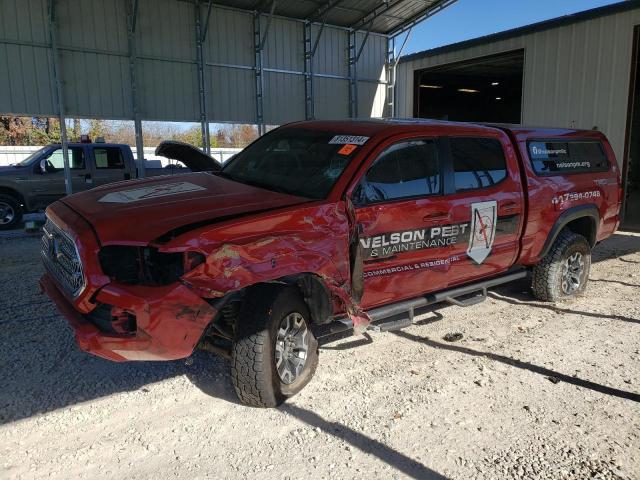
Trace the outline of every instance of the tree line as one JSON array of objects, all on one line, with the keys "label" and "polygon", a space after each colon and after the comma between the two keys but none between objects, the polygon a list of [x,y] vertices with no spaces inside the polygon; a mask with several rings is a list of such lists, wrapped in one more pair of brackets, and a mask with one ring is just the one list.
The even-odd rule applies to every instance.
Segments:
[{"label": "tree line", "polygon": [[[60,124],[58,118],[36,117],[22,117],[0,116],[0,145],[18,146],[23,145],[44,145],[61,142]],[[79,142],[81,134],[88,134],[90,139],[94,141],[100,137],[111,143],[121,143],[135,146],[135,133],[132,121],[92,120],[69,119],[67,123],[67,137],[70,142]],[[202,138],[200,125],[185,126],[176,123],[162,122],[143,122],[143,137],[145,146],[154,147],[164,140],[172,140],[181,141],[202,148]],[[250,143],[258,137],[258,130],[254,125],[240,124],[216,124],[218,127],[211,131],[211,147],[244,147]]]}]

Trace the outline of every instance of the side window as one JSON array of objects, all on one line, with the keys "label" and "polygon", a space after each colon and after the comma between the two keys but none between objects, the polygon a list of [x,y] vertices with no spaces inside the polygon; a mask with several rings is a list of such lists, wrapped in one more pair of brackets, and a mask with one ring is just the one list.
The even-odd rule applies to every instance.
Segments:
[{"label": "side window", "polygon": [[94,155],[97,169],[125,169],[124,160],[120,148],[114,147],[102,147],[94,149]]},{"label": "side window", "polygon": [[435,142],[431,140],[416,140],[394,144],[383,152],[367,172],[356,189],[353,202],[360,205],[384,201],[422,196],[440,193],[440,172]]},{"label": "side window", "polygon": [[455,180],[455,190],[460,191],[489,187],[503,180],[506,176],[506,163],[502,146],[498,140],[490,138],[465,138],[451,137],[450,141]]},{"label": "side window", "polygon": [[599,172],[606,171],[610,168],[607,157],[601,142],[593,140],[576,140],[564,141],[545,140],[541,141],[530,141],[527,146],[532,165],[536,173],[540,175],[546,175],[580,173]]},{"label": "side window", "polygon": [[[68,149],[69,153],[70,169],[85,169],[85,161],[83,148],[71,147]],[[64,170],[64,158],[62,149],[58,148],[52,152],[46,160],[47,162],[47,169],[54,171]]]}]

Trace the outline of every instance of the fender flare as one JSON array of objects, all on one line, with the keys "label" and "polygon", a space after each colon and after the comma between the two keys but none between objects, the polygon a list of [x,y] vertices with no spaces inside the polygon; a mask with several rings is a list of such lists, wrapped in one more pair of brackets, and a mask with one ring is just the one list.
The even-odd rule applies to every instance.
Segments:
[{"label": "fender flare", "polygon": [[572,207],[563,212],[558,218],[551,229],[548,235],[542,250],[539,255],[539,258],[544,258],[551,248],[560,232],[572,221],[582,218],[586,218],[590,219],[593,227],[591,233],[587,239],[591,246],[595,246],[598,226],[600,219],[600,215],[596,206],[591,204]]},{"label": "fender flare", "polygon": [[0,186],[0,194],[8,195],[12,196],[21,203],[24,207],[25,211],[29,209],[24,196],[20,193],[19,189],[10,184],[1,183]]}]

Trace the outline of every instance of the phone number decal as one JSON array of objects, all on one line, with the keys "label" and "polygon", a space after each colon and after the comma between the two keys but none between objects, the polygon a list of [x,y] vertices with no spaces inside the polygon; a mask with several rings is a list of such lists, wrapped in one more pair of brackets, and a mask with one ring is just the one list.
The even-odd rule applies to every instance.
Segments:
[{"label": "phone number decal", "polygon": [[597,190],[592,191],[582,192],[571,192],[555,196],[552,199],[552,204],[559,204],[567,202],[573,202],[582,200],[586,200],[601,197],[601,192]]}]

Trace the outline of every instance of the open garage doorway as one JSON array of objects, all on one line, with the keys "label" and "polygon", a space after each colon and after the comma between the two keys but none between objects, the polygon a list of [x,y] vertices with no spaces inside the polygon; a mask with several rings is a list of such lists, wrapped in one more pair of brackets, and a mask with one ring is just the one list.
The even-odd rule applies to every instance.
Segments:
[{"label": "open garage doorway", "polygon": [[513,123],[521,123],[522,88],[524,57],[524,49],[489,56],[476,58],[471,60],[433,67],[415,72],[414,117],[462,121]]},{"label": "open garage doorway", "polygon": [[622,227],[629,230],[640,231],[640,26],[635,26],[634,31],[631,64],[631,76],[630,81],[627,125],[625,142],[623,174],[623,183],[625,187],[625,198],[623,206],[623,212]]}]

